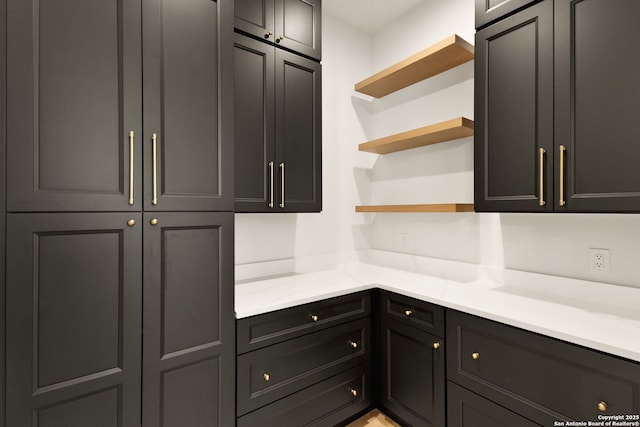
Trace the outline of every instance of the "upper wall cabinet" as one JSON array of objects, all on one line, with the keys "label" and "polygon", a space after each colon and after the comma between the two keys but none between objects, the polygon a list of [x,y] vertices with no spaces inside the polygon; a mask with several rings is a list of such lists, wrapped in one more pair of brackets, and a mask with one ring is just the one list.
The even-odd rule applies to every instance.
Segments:
[{"label": "upper wall cabinet", "polygon": [[620,123],[633,123],[640,114],[640,91],[636,70],[640,69],[640,57],[629,53],[640,50],[640,29],[632,18],[640,15],[640,3],[633,0],[610,1],[602,0],[573,1],[569,0],[544,0],[478,32],[476,47],[476,180],[475,197],[476,211],[640,212],[640,172],[636,160],[640,155],[640,130]]},{"label": "upper wall cabinet", "polygon": [[236,180],[236,212],[317,212],[321,210],[322,187],[321,146],[321,65],[317,62],[274,47],[243,35],[236,33],[234,58],[235,70],[235,120]]},{"label": "upper wall cabinet", "polygon": [[232,111],[221,107],[232,102],[232,86],[220,83],[231,80],[232,62],[230,45],[231,23],[219,17],[219,3],[206,0],[122,2],[99,0],[89,3],[80,1],[34,2],[11,0],[7,2],[7,154],[10,159],[7,170],[8,211],[139,211],[143,207],[148,210],[233,210]]},{"label": "upper wall cabinet", "polygon": [[318,60],[321,60],[321,0],[235,0],[235,28],[264,40]]},{"label": "upper wall cabinet", "polygon": [[539,1],[540,0],[476,0],[475,14],[476,28],[480,28],[491,22],[504,17],[532,3]]}]

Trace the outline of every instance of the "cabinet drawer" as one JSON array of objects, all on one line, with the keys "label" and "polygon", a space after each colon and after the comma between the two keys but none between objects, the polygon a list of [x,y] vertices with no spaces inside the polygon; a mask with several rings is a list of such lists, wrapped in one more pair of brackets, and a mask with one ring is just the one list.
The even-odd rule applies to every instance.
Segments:
[{"label": "cabinet drawer", "polygon": [[539,427],[541,426],[486,399],[449,381],[447,387],[448,427],[512,427],[516,426],[521,427]]},{"label": "cabinet drawer", "polygon": [[370,318],[365,318],[281,343],[242,355],[237,358],[237,377],[238,385],[237,406],[238,414],[242,415],[332,376],[370,360]]},{"label": "cabinet drawer", "polygon": [[253,412],[241,417],[237,421],[237,427],[244,427],[321,426],[333,426],[365,409],[369,408],[372,402],[371,395],[370,366],[366,364],[337,375]]},{"label": "cabinet drawer", "polygon": [[368,291],[324,300],[269,313],[238,320],[237,327],[237,352],[240,354],[296,337],[370,315],[371,311],[370,294]]},{"label": "cabinet drawer", "polygon": [[484,26],[491,22],[511,14],[516,11],[540,0],[476,0],[475,13],[475,25],[477,29]]},{"label": "cabinet drawer", "polygon": [[597,420],[598,415],[625,414],[638,414],[640,410],[640,365],[516,328],[450,310],[447,313],[447,331],[448,335],[447,358],[448,378],[540,424],[549,425],[555,420]]},{"label": "cabinet drawer", "polygon": [[436,305],[412,298],[390,292],[383,292],[381,299],[381,313],[389,317],[397,319],[404,323],[429,332],[440,337],[444,337],[445,324],[444,319],[444,308]]}]

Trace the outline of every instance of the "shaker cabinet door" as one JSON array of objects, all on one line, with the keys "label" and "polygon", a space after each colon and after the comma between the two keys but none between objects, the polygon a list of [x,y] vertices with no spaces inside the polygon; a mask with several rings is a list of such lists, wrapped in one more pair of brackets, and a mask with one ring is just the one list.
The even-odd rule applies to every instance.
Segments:
[{"label": "shaker cabinet door", "polygon": [[233,292],[233,213],[144,213],[144,287],[143,326],[143,427],[223,427],[235,425],[235,334]]},{"label": "shaker cabinet door", "polygon": [[89,2],[77,0],[41,1],[7,0],[7,156],[10,160],[7,165],[8,211],[111,211],[141,210],[141,151],[141,3],[133,1],[98,0]]},{"label": "shaker cabinet door", "polygon": [[279,49],[276,52],[276,69],[275,73],[276,83],[276,133],[277,193],[276,198],[279,210],[285,212],[319,212],[322,208],[322,154],[321,141],[322,137],[321,108],[321,65],[314,61],[306,59]]},{"label": "shaker cabinet door", "polygon": [[125,213],[93,214],[62,213],[56,214],[8,214],[7,244],[12,249],[7,251],[6,328],[7,351],[6,356],[6,426],[81,427],[136,427],[140,426],[141,290],[141,215]]},{"label": "shaker cabinet door", "polygon": [[[588,0],[580,1],[556,0],[555,5],[555,73],[555,113],[556,175],[563,179],[557,182],[556,198],[557,210],[576,212],[640,212],[640,169],[637,161],[640,156],[640,129],[632,125],[640,116],[640,86],[639,82],[640,56],[634,53],[640,51],[640,27],[636,24],[640,12],[640,2],[633,0]],[[560,159],[560,150],[565,151]]]},{"label": "shaker cabinet door", "polygon": [[545,0],[476,33],[475,86],[476,90],[475,99],[476,124],[475,137],[475,210],[479,212],[486,211],[548,211],[553,209],[553,1]]},{"label": "shaker cabinet door", "polygon": [[205,0],[145,0],[143,20],[144,36],[144,138],[141,142],[144,148],[145,210],[178,211],[214,211],[233,210],[233,111],[229,107],[233,101],[232,72],[232,2]]},{"label": "shaker cabinet door", "polygon": [[276,34],[274,34],[276,43],[286,48],[309,57],[321,60],[321,0],[275,0],[275,28]]}]

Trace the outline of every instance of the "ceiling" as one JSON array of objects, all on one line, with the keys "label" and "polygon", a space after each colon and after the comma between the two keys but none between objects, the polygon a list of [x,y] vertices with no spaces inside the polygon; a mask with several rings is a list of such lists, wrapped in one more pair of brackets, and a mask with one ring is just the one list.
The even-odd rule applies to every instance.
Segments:
[{"label": "ceiling", "polygon": [[369,34],[375,33],[408,11],[414,8],[426,0],[323,0],[322,5],[323,11],[335,16],[348,23],[354,27]]}]

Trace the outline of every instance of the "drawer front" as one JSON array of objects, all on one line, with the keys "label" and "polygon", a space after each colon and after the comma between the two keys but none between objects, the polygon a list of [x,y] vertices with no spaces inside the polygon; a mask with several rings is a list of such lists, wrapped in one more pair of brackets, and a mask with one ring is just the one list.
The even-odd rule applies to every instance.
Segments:
[{"label": "drawer front", "polygon": [[541,0],[476,0],[475,13],[476,28],[482,27],[491,22],[511,14],[527,6]]},{"label": "drawer front", "polygon": [[346,419],[370,407],[372,403],[371,394],[370,367],[368,363],[337,375],[253,412],[241,417],[237,421],[237,427],[267,427],[300,426],[328,427],[333,426]]},{"label": "drawer front", "polygon": [[[448,378],[500,404],[509,405],[517,412],[540,423],[549,423],[555,420],[598,420],[598,415],[626,414],[638,414],[640,410],[640,365],[516,328],[450,310],[447,315],[448,342],[447,351],[447,366]],[[540,411],[532,411],[534,407]]]},{"label": "drawer front", "polygon": [[296,337],[370,315],[371,311],[370,292],[366,291],[307,304],[265,314],[238,320],[237,327],[237,352],[240,354]]},{"label": "drawer front", "polygon": [[521,427],[542,427],[541,425],[533,422],[486,399],[451,382],[447,384],[447,414],[449,427],[512,427],[516,426]]},{"label": "drawer front", "polygon": [[239,416],[249,412],[355,366],[370,361],[370,318],[365,318],[297,338],[239,356],[237,360],[237,379],[238,383],[237,394],[237,407]]},{"label": "drawer front", "polygon": [[400,321],[404,323],[431,333],[440,337],[444,337],[445,328],[444,311],[443,307],[412,298],[390,292],[382,292],[381,304],[382,304],[381,310],[382,314]]}]

